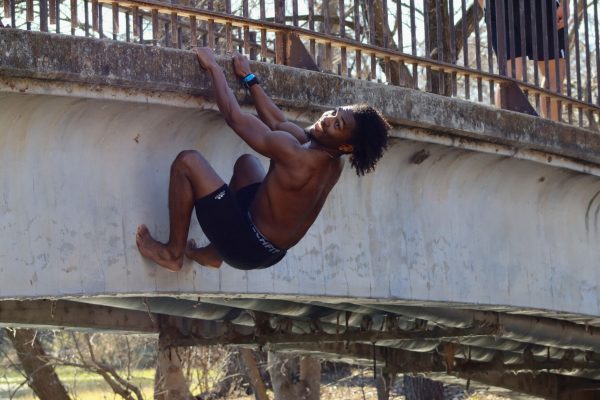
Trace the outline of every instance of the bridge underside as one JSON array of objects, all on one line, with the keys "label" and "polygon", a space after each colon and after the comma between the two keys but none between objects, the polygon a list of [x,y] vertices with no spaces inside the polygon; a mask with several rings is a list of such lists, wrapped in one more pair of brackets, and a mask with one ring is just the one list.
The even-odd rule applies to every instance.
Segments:
[{"label": "bridge underside", "polygon": [[228,344],[285,352],[314,355],[323,359],[337,360],[377,368],[390,373],[423,373],[435,379],[456,383],[472,382],[471,386],[488,385],[496,387],[492,392],[515,391],[512,398],[527,398],[532,396],[555,399],[596,399],[600,388],[600,328],[564,320],[578,320],[573,315],[564,319],[534,316],[542,312],[495,307],[465,308],[410,302],[315,298],[276,299],[261,297],[200,295],[183,297],[109,297],[75,298],[68,300],[6,300],[0,302],[0,325],[16,327],[34,327],[158,335],[161,346],[184,346]]},{"label": "bridge underside", "polygon": [[[0,33],[0,112],[0,324],[158,334],[163,346],[227,343],[309,353],[383,367],[395,372],[427,372],[473,380],[547,398],[576,399],[594,398],[600,388],[600,335],[599,247],[600,192],[598,140],[583,131],[456,100],[276,66],[256,65],[267,89],[291,119],[306,125],[318,110],[337,105],[343,96],[348,103],[368,101],[384,110],[395,126],[391,147],[374,174],[358,179],[348,167],[314,227],[280,264],[266,270],[244,272],[225,266],[215,271],[186,262],[181,273],[171,274],[142,259],[135,246],[135,228],[144,222],[161,241],[168,236],[167,194],[169,165],[181,149],[199,149],[227,182],[235,159],[249,150],[227,127],[208,97],[191,96],[207,92],[208,84],[199,70],[188,67],[194,56],[182,51],[152,49],[152,60],[162,67],[154,88],[135,86],[157,72],[121,58],[130,53],[151,52],[143,47],[97,41],[24,34]],[[194,220],[189,235],[203,242],[203,234]],[[279,89],[274,82],[297,83],[296,91]],[[69,62],[60,64],[63,54],[71,54]],[[45,46],[24,45],[39,39]]]}]

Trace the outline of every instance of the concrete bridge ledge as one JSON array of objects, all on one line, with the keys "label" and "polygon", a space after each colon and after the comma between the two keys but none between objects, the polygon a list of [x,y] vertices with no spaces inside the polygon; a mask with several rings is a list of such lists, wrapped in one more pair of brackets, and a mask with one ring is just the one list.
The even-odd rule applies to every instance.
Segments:
[{"label": "concrete bridge ledge", "polygon": [[[311,120],[325,109],[344,104],[366,102],[379,108],[393,124],[423,128],[439,133],[447,133],[460,139],[467,138],[522,149],[532,150],[594,164],[600,162],[600,135],[591,131],[522,114],[497,109],[493,107],[399,87],[393,87],[370,82],[342,78],[338,76],[270,64],[254,63],[253,67],[262,80],[266,90],[278,105],[294,110],[296,120],[303,121]],[[188,96],[206,96],[210,100],[210,86],[208,78],[200,69],[193,53],[189,51],[104,40],[4,29],[0,33],[0,73],[4,88],[35,93],[52,88],[53,92],[68,92],[74,90],[79,94],[106,97],[116,90],[120,90],[119,99],[147,97],[147,101],[160,102],[173,101],[190,105],[194,103]],[[231,87],[240,87],[227,59],[220,59]],[[241,103],[249,103],[241,89],[236,92]],[[28,78],[29,82],[15,81],[9,78]]]}]

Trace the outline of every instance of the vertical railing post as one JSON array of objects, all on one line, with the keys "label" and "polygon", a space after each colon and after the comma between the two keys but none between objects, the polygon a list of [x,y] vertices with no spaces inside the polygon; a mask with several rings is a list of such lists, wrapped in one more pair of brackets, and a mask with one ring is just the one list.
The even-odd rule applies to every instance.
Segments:
[{"label": "vertical railing post", "polygon": [[[329,0],[322,0],[322,10],[324,23],[323,24],[323,30],[326,35],[331,35],[330,7]],[[324,67],[326,71],[333,71],[332,58],[332,50],[330,41],[325,43]]]},{"label": "vertical railing post", "polygon": [[[375,19],[375,14],[373,0],[367,0],[368,7],[368,11],[369,31],[370,44],[374,45],[376,44]],[[369,76],[371,80],[376,80],[376,72],[377,62],[376,58],[375,53],[371,53],[370,60],[371,60],[370,71],[370,76]]]},{"label": "vertical railing post", "polygon": [[[98,0],[92,0],[91,6],[92,10],[91,9],[92,19],[92,30],[98,32],[99,30],[99,25],[98,4]],[[50,0],[51,3],[57,1],[55,0]],[[52,13],[51,15],[51,21],[52,19]],[[55,15],[54,19],[55,17],[56,19],[56,13]]]},{"label": "vertical railing post", "polygon": [[[531,10],[530,14],[530,18],[532,37],[532,49],[536,59],[539,52],[538,46],[537,25],[542,22],[537,20],[536,1],[530,1]],[[539,72],[537,66],[534,70],[534,85],[539,87]],[[539,93],[535,93],[535,108],[540,111],[540,97]]]},{"label": "vertical railing post", "polygon": [[[554,80],[555,78],[556,86],[555,91],[560,94],[562,90],[561,91],[562,82],[560,78],[560,61],[561,55],[559,52],[559,37],[557,23],[557,8],[553,6],[550,11],[551,19],[552,23],[551,26],[553,46],[552,50],[554,55],[554,58],[556,62],[555,73]],[[550,98],[548,102],[551,104],[551,115],[555,114],[554,113],[554,107],[556,107],[556,116],[560,122],[561,118],[562,110],[562,105],[560,101],[552,101]],[[556,102],[556,105],[552,104]]]},{"label": "vertical railing post", "polygon": [[[113,2],[112,5],[112,15],[113,35],[113,40],[117,40],[120,28],[119,25],[119,5],[117,2]],[[71,1],[75,1],[77,0],[73,0]]]},{"label": "vertical railing post", "polygon": [[90,31],[89,10],[89,0],[84,0],[84,22],[85,36],[88,37],[90,36]]},{"label": "vertical railing post", "polygon": [[[413,56],[417,56],[417,48],[416,27],[415,4],[415,0],[410,0],[410,15],[411,37],[411,52]],[[418,90],[418,66],[415,62],[412,66],[412,76],[414,83],[414,87]]]},{"label": "vertical railing post", "polygon": [[[586,96],[585,100],[589,103],[592,103],[592,77],[591,58],[590,49],[589,26],[589,19],[587,10],[588,4],[587,0],[582,0],[583,2],[584,14],[583,12],[584,20],[584,31],[585,53],[586,75]],[[556,71],[558,79],[558,76],[559,71],[557,67]]]},{"label": "vertical railing post", "polygon": [[[436,41],[437,57],[438,61],[443,62],[444,60],[444,49],[443,20],[442,6],[440,0],[435,0],[436,30]],[[445,94],[445,78],[443,70],[438,70],[436,74],[438,78],[438,87],[437,89],[439,94]]]},{"label": "vertical railing post", "polygon": [[504,25],[505,29],[508,28],[507,58],[510,59],[510,77],[516,78],[516,40],[515,36],[514,15],[514,9],[512,0],[505,0],[508,8],[508,14],[504,16],[508,18],[508,26]]},{"label": "vertical railing post", "polygon": [[507,76],[507,55],[506,48],[507,50],[506,42],[505,11],[504,4],[505,0],[497,0],[495,4],[496,6],[496,26],[497,48],[497,53],[499,72],[500,76]]},{"label": "vertical railing post", "polygon": [[[493,51],[491,44],[492,36],[492,17],[491,8],[488,4],[485,8],[485,17],[486,29],[488,33],[488,44],[487,48],[488,62],[488,71],[490,74],[494,74]],[[495,82],[491,80],[489,85],[490,97],[490,104],[495,104]]]},{"label": "vertical railing post", "polygon": [[128,9],[125,13],[125,36],[126,42],[131,42],[131,31],[130,16],[130,12]]},{"label": "vertical railing post", "polygon": [[48,0],[39,0],[39,4],[40,24],[40,30],[43,32],[48,32]]},{"label": "vertical railing post", "polygon": [[70,3],[71,26],[71,35],[75,35],[75,32],[78,26],[78,7],[77,0],[71,0]]},{"label": "vertical railing post", "polygon": [[194,15],[193,15],[189,17],[190,23],[190,44],[192,48],[194,48],[198,46],[198,34],[197,29],[198,25],[196,16]]},{"label": "vertical railing post", "polygon": [[526,62],[527,58],[525,57],[526,43],[525,15],[525,1],[529,0],[519,0],[519,24],[520,44],[522,53],[521,62],[521,67],[523,72],[523,76],[522,78],[524,82],[528,83],[528,75]]},{"label": "vertical railing post", "polygon": [[132,9],[133,30],[134,41],[136,39],[138,39],[139,41],[140,35],[139,14],[139,7],[137,6],[133,6]]},{"label": "vertical railing post", "polygon": [[178,47],[178,16],[176,12],[171,12],[170,14],[171,36],[171,43],[170,43],[172,47]]},{"label": "vertical railing post", "polygon": [[[423,0],[422,5],[423,9],[424,21],[425,49],[425,56],[427,59],[431,59],[431,52],[430,29],[429,0]],[[426,69],[426,91],[431,92],[432,90],[432,82],[431,67],[427,66]]]},{"label": "vertical railing post", "polygon": [[[208,23],[208,47],[213,48],[214,50],[215,46],[215,26],[214,19],[209,18]],[[213,0],[208,0],[208,8],[211,12],[214,8]]]},{"label": "vertical railing post", "polygon": [[252,60],[256,60],[257,58],[257,54],[255,46],[256,46],[256,32],[252,31],[250,32],[249,33],[249,40],[251,44],[249,54],[250,59]]},{"label": "vertical railing post", "polygon": [[152,42],[154,46],[158,45],[159,35],[159,24],[158,13],[158,9],[152,9],[151,13],[152,19]]},{"label": "vertical railing post", "polygon": [[[267,50],[266,29],[262,28],[261,31],[261,40],[260,53],[260,57],[262,61],[266,61],[267,55]],[[265,0],[260,0],[260,17],[261,21],[266,19],[266,13]],[[309,11],[309,21],[310,19],[310,9]]]},{"label": "vertical railing post", "polygon": [[[225,30],[226,36],[226,51],[228,52],[232,52],[233,50],[233,40],[232,35],[233,35],[231,22],[226,22]],[[227,15],[231,15],[232,13],[231,0],[225,0],[225,11]]]},{"label": "vertical railing post", "polygon": [[[449,7],[449,23],[448,21],[450,32],[450,62],[455,65],[457,60],[456,49],[456,33],[454,23],[454,1],[450,0],[448,5]],[[457,97],[457,83],[456,79],[457,75],[454,70],[451,75],[451,88],[452,96]],[[476,3],[474,7],[479,7]]]},{"label": "vertical railing post", "polygon": [[[60,28],[61,22],[60,15],[61,1],[63,0],[56,0],[56,17],[57,15],[55,28],[56,33],[61,33],[61,26]],[[101,5],[99,5],[100,12],[102,10]],[[100,29],[102,33],[102,26],[100,26]],[[100,14],[100,22],[102,17]]]},{"label": "vertical railing post", "polygon": [[[248,25],[244,25],[243,30],[243,45],[244,53],[247,55],[251,54],[250,53],[250,30]],[[245,18],[249,18],[249,5],[248,0],[243,0],[242,7],[242,16]]]},{"label": "vertical railing post", "polygon": [[[340,38],[346,38],[345,23],[345,17],[346,19],[345,10],[345,4],[344,0],[339,0],[338,5],[339,11],[338,9],[340,24]],[[347,51],[346,46],[341,46],[340,53],[341,63],[340,74],[345,77],[349,76],[348,75],[347,58]]]},{"label": "vertical railing post", "polygon": [[[284,31],[277,31],[275,41],[275,50],[276,60],[275,60],[277,64],[286,64],[286,35]],[[285,0],[274,0],[275,4],[275,22],[284,26],[285,22]]]},{"label": "vertical railing post", "polygon": [[143,44],[144,42],[144,28],[143,23],[144,25],[144,19],[143,15],[140,14],[136,22],[138,24],[139,28],[139,43]]},{"label": "vertical railing post", "polygon": [[34,15],[33,0],[26,0],[26,16],[27,30],[31,30],[31,24],[34,20]]},{"label": "vertical railing post", "polygon": [[[353,10],[354,16],[354,21],[355,41],[360,42],[361,27],[360,20],[360,8],[358,0],[354,0]],[[356,73],[357,79],[361,79],[362,73],[362,53],[360,49],[355,50],[355,63]]]},{"label": "vertical railing post", "polygon": [[[468,38],[466,34],[467,30],[467,19],[466,4],[466,0],[461,0],[461,22],[463,47],[463,59],[464,67],[468,68],[469,66]],[[467,73],[464,78],[464,82],[465,98],[470,100],[470,77]]]},{"label": "vertical railing post", "polygon": [[[583,0],[584,14],[584,23],[585,45],[586,71],[586,102],[593,104],[592,95],[592,74],[591,59],[592,57],[590,51],[589,27],[588,4],[587,0]],[[594,115],[592,111],[588,111],[588,116],[590,127],[594,121]],[[595,80],[598,81],[598,76]],[[596,53],[599,51],[596,49]],[[558,75],[558,68],[557,73]]]},{"label": "vertical railing post", "polygon": [[[566,92],[567,96],[572,97],[571,74],[570,58],[569,41],[569,28],[568,19],[566,19],[564,29],[565,56],[565,65],[566,69],[565,73],[566,77]],[[567,107],[568,115],[568,122],[572,124],[573,114],[573,108],[570,103]],[[566,12],[565,19],[569,14],[569,0],[564,0],[561,4],[564,8],[565,14]],[[599,88],[600,91],[600,85]]]},{"label": "vertical railing post", "polygon": [[[594,4],[594,22],[595,32],[596,66],[596,81],[600,80],[600,43],[599,22],[598,11],[599,3],[597,0]],[[597,93],[596,104],[600,106],[600,84],[597,84]],[[569,37],[565,32],[565,38]],[[568,40],[565,40],[565,43],[568,44]],[[565,24],[565,30],[567,25]]]},{"label": "vertical railing post", "polygon": [[16,28],[16,12],[15,1],[17,0],[10,0],[10,12],[11,26],[12,28]]},{"label": "vertical railing post", "polygon": [[[581,71],[581,64],[579,42],[579,25],[580,25],[578,9],[578,0],[573,0],[574,5],[573,10],[574,20],[574,24],[575,28],[573,32],[575,37],[575,53],[576,71],[577,93],[577,99],[582,101],[582,94]],[[579,125],[581,126],[583,123],[583,116],[580,107],[578,110]]]},{"label": "vertical railing post", "polygon": [[[482,71],[481,48],[481,44],[479,24],[479,17],[480,9],[478,5],[475,5],[474,9],[475,15],[475,45],[476,67],[477,71]],[[483,97],[482,93],[483,91],[483,83],[481,77],[477,77],[477,85],[478,101],[481,102],[483,101]]]},{"label": "vertical railing post", "polygon": [[292,5],[292,22],[295,27],[296,27],[299,25],[298,6],[298,0],[293,0]]}]

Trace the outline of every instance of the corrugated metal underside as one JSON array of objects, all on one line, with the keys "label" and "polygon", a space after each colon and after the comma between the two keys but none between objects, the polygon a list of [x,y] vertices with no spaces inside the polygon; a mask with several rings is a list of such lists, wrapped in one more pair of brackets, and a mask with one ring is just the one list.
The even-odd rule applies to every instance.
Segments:
[{"label": "corrugated metal underside", "polygon": [[[379,362],[404,371],[440,372],[448,369],[447,357],[451,351],[456,361],[449,369],[466,373],[481,369],[500,370],[523,370],[540,371],[554,368],[555,373],[600,379],[600,356],[595,351],[600,349],[599,320],[573,315],[558,315],[539,311],[502,308],[474,309],[376,301],[366,299],[338,302],[333,299],[278,300],[259,298],[203,297],[192,299],[162,297],[90,298],[77,300],[86,303],[183,318],[204,323],[195,328],[190,325],[170,337],[174,344],[202,344],[225,343],[263,346],[271,349],[317,353],[322,357],[344,358],[359,363],[373,364],[373,357]],[[414,353],[410,361],[407,352]]]}]

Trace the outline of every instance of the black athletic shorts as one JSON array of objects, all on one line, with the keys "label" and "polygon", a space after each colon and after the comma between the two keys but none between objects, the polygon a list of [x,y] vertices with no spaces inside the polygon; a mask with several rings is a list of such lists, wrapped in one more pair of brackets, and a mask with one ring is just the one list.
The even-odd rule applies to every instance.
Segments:
[{"label": "black athletic shorts", "polygon": [[[559,57],[555,57],[554,41],[554,35],[556,24],[551,7],[557,8],[559,3],[555,0],[504,0],[506,59],[512,60],[512,50],[514,41],[514,58],[526,56],[531,60],[541,61],[546,59],[550,60],[558,58],[564,58],[565,46],[564,28],[557,31]],[[496,18],[496,0],[487,0],[487,7],[490,7],[492,39],[492,45],[494,50],[498,55],[497,19]],[[521,30],[520,1],[524,3],[524,24],[525,42],[526,48],[522,50]],[[509,18],[510,12],[509,3],[512,3],[513,30],[513,40],[511,41]],[[546,5],[546,13],[545,24],[543,21],[542,5],[543,1]],[[547,37],[547,58],[544,55],[544,37]],[[533,7],[535,7],[535,21],[533,19]],[[534,53],[534,31],[535,37],[536,48]],[[535,31],[533,28],[535,22]]]},{"label": "black athletic shorts", "polygon": [[271,244],[268,239],[264,237],[252,222],[249,212],[249,208],[261,183],[257,183],[242,188],[234,195],[226,184],[210,194],[195,201],[195,207],[198,220],[202,229],[211,243],[215,246],[225,262],[235,268],[245,270],[267,268],[279,262],[285,256],[286,251]]}]

